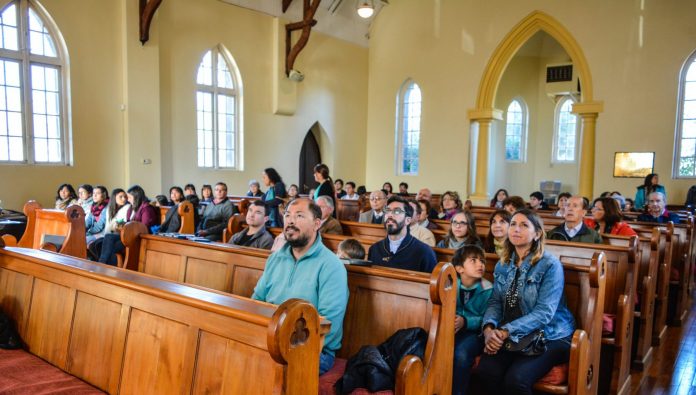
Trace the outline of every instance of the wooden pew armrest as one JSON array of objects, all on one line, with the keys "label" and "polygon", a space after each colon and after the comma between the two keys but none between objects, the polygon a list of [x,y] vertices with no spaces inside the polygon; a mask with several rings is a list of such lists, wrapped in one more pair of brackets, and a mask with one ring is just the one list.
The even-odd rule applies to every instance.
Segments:
[{"label": "wooden pew armrest", "polygon": [[419,378],[423,377],[424,371],[423,361],[419,357],[412,355],[406,355],[401,361],[398,368],[395,383],[395,394],[406,395],[423,395],[427,394],[427,387],[422,385]]},{"label": "wooden pew armrest", "polygon": [[654,315],[654,309],[655,291],[654,284],[655,280],[649,274],[643,278],[642,283],[642,290],[640,304],[640,316],[641,321],[646,321],[649,317],[651,320]]},{"label": "wooden pew armrest", "polygon": [[125,251],[123,260],[119,259],[118,263],[118,267],[134,270],[138,270],[138,261],[140,250],[140,234],[148,234],[149,232],[146,226],[140,222],[132,221],[125,224],[120,234],[121,240],[125,247]]},{"label": "wooden pew armrest", "polygon": [[629,345],[632,336],[633,304],[628,295],[621,294],[618,298],[617,305],[617,310],[616,321],[614,329],[614,345],[617,347],[625,347]]},{"label": "wooden pew armrest", "polygon": [[19,244],[17,240],[14,236],[9,234],[4,234],[6,235],[2,235],[1,239],[3,243],[3,246],[11,247],[15,247]]},{"label": "wooden pew armrest", "polygon": [[568,384],[569,394],[589,394],[591,389],[594,375],[599,374],[598,366],[593,366],[591,354],[591,342],[588,335],[584,330],[579,329],[574,332],[571,343],[568,374]]}]

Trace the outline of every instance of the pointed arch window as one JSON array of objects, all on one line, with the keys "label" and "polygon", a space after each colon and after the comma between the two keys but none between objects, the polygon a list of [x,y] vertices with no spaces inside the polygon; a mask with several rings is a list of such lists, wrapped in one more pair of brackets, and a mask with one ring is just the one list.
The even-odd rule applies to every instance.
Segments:
[{"label": "pointed arch window", "polygon": [[242,92],[241,77],[232,57],[224,47],[218,45],[205,53],[199,65],[196,79],[197,143],[197,162],[199,167],[212,168],[220,168],[241,170],[243,161],[242,142]]},{"label": "pointed arch window", "polygon": [[522,162],[526,160],[527,127],[528,123],[528,113],[527,106],[521,98],[514,98],[507,108],[506,121],[505,148],[505,157],[507,161]]},{"label": "pointed arch window", "polygon": [[422,101],[421,90],[417,83],[411,80],[407,80],[402,86],[397,97],[396,138],[397,161],[396,166],[398,175],[417,175],[419,170],[419,151],[421,127],[421,117]]},{"label": "pointed arch window", "polygon": [[566,96],[559,101],[556,107],[554,127],[553,157],[553,162],[560,163],[576,163],[577,141],[577,116],[571,112],[574,101],[570,96]]},{"label": "pointed arch window", "polygon": [[696,178],[696,51],[687,60],[682,70],[680,77],[675,145],[675,155],[674,176],[678,178]]},{"label": "pointed arch window", "polygon": [[72,160],[69,126],[69,117],[67,52],[58,28],[40,5],[30,0],[16,0],[8,3],[0,12],[0,163],[50,164],[70,164]]}]

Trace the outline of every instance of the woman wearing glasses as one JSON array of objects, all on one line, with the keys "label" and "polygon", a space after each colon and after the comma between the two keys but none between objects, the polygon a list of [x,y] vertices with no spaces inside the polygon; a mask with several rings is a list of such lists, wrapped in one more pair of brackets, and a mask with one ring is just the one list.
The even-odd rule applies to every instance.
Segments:
[{"label": "woman wearing glasses", "polygon": [[474,245],[482,247],[482,244],[476,233],[474,218],[470,211],[459,211],[451,217],[451,226],[446,237],[437,244],[437,247],[442,248],[457,249],[465,245]]}]

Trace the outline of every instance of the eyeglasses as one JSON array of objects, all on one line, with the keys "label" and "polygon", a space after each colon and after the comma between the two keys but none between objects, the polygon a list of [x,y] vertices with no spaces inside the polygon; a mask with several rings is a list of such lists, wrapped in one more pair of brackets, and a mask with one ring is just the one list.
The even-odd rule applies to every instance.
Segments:
[{"label": "eyeglasses", "polygon": [[392,209],[387,208],[383,210],[385,214],[390,215],[388,214],[398,215],[396,216],[404,214],[406,211],[400,208]]},{"label": "eyeglasses", "polygon": [[378,197],[372,197],[368,200],[373,201],[377,201],[384,200],[384,198]]},{"label": "eyeglasses", "polygon": [[458,221],[454,221],[450,224],[454,227],[461,227],[468,226],[468,222],[463,222],[465,221],[460,222]]}]

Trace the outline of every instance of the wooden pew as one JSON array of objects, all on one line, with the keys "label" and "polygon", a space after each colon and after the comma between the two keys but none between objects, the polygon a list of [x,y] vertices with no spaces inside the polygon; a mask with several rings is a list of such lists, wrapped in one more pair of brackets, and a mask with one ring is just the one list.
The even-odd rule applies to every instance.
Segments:
[{"label": "wooden pew", "polygon": [[[181,219],[181,225],[177,233],[188,234],[192,234],[195,232],[194,215],[194,211],[192,203],[188,201],[184,201],[179,204],[177,211]],[[160,224],[164,223],[167,212],[172,208],[169,206],[159,206],[160,214]]]},{"label": "wooden pew", "polygon": [[[638,283],[637,292],[639,296],[639,305],[634,314],[636,323],[634,326],[636,333],[633,340],[635,352],[633,359],[632,368],[642,371],[647,368],[652,361],[653,352],[652,339],[656,290],[659,264],[659,254],[660,232],[659,228],[654,228],[650,238],[644,237],[638,237],[639,260]],[[623,246],[629,246],[631,242],[631,237],[602,234],[603,240],[610,245]]]},{"label": "wooden pew", "polygon": [[[11,235],[3,235],[2,238],[6,246],[16,246],[26,248],[45,249],[81,258],[86,258],[87,249],[86,245],[85,214],[81,207],[77,205],[70,206],[65,210],[44,209],[35,201],[31,200],[24,205],[24,212],[27,217],[27,226],[22,238],[18,241]],[[58,236],[64,238],[60,247],[45,240],[46,236]]]},{"label": "wooden pew", "polygon": [[[672,298],[673,314],[668,317],[668,322],[673,325],[680,326],[688,314],[689,308],[689,291],[693,267],[694,235],[694,217],[690,215],[683,219],[681,224],[674,224],[674,230],[671,269],[669,279],[669,285],[673,290],[674,297]],[[657,224],[641,222],[634,222],[630,224],[634,230],[653,227]]]},{"label": "wooden pew", "polygon": [[359,200],[349,200],[337,199],[336,202],[336,216],[338,220],[342,220],[353,221],[358,222],[361,211],[361,205]]},{"label": "wooden pew", "polygon": [[317,392],[319,353],[330,324],[319,316],[309,303],[295,299],[278,306],[159,279],[154,277],[49,252],[18,248],[0,248],[0,306],[16,323],[29,351],[61,369],[109,393],[210,393],[247,394],[251,383],[256,394],[309,394]]},{"label": "wooden pew", "polygon": [[[431,274],[374,267],[347,266],[350,297],[344,323],[344,333],[341,350],[336,354],[340,358],[347,358],[355,353],[363,345],[381,343],[398,329],[419,326],[430,332],[424,360],[416,362],[410,357],[406,359],[408,364],[400,368],[397,378],[397,394],[424,393],[449,393],[451,389],[451,375],[453,355],[453,345],[454,309],[456,304],[455,273],[450,264],[440,264]],[[139,257],[139,271],[156,276],[211,288],[244,296],[250,296],[264,268],[269,251],[235,246],[219,243],[199,243],[159,236],[142,234],[140,238]],[[409,383],[405,388],[401,383]]]},{"label": "wooden pew", "polygon": [[228,199],[236,206],[239,213],[245,216],[249,205],[252,201],[261,199],[261,197],[251,197],[244,195],[228,195]]}]

